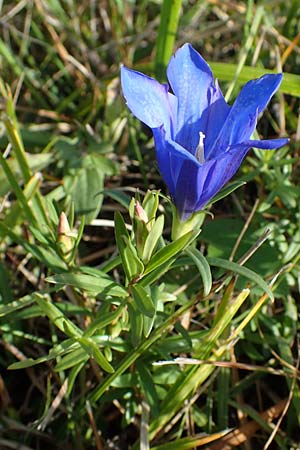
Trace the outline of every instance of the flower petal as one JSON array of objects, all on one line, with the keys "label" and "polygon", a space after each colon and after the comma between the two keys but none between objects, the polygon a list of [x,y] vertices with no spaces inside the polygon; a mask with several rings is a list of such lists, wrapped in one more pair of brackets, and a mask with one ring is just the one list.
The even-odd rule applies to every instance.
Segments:
[{"label": "flower petal", "polygon": [[173,118],[176,113],[176,101],[175,97],[170,100],[171,94],[168,93],[168,86],[161,84],[155,80],[141,73],[122,66],[121,69],[121,81],[123,93],[129,108],[135,116],[151,128],[155,128],[163,125],[167,133],[170,133],[173,125]]},{"label": "flower petal", "polygon": [[210,162],[215,161],[213,168],[206,176],[205,182],[202,188],[202,192],[198,203],[195,205],[196,211],[202,209],[236,173],[248,151],[253,147],[263,149],[275,149],[283,146],[288,143],[289,139],[285,138],[279,138],[281,139],[265,140],[250,140],[239,144],[235,144],[229,147],[229,150],[225,152],[222,156],[214,160],[211,160],[204,164],[204,166]]},{"label": "flower petal", "polygon": [[224,152],[230,145],[241,143],[249,140],[256,126],[258,116],[265,108],[273,95],[278,89],[282,79],[282,74],[267,74],[258,79],[249,81],[243,88],[232,107],[209,155],[209,158],[215,158],[220,152]]},{"label": "flower petal", "polygon": [[177,181],[175,194],[173,199],[179,214],[180,219],[183,221],[187,220],[193,213],[200,210],[207,202],[203,203],[202,198],[203,190],[207,179],[210,180],[215,169],[216,161],[210,161],[202,165],[196,160],[185,159],[182,163],[180,172]]},{"label": "flower petal", "polygon": [[181,220],[187,220],[191,214],[204,208],[207,204],[233,176],[239,168],[243,159],[251,147],[247,147],[234,149],[223,153],[222,157],[208,161],[202,165],[193,163],[190,161],[182,164],[180,174],[177,181],[176,189],[174,201],[180,213]]},{"label": "flower petal", "polygon": [[208,159],[209,154],[210,150],[213,146],[225,122],[231,108],[226,102],[220,89],[216,79],[215,86],[212,91],[213,92],[212,97],[211,103],[209,107],[205,112],[207,116],[207,123],[209,126],[206,125],[206,137],[204,143],[205,159]]},{"label": "flower petal", "polygon": [[174,141],[167,138],[166,133],[163,127],[159,127],[161,128],[153,129],[153,133],[155,142],[156,154],[160,172],[170,192],[172,198],[174,198],[175,194],[177,180],[183,163],[186,159],[191,160],[197,162],[195,158],[187,151]]},{"label": "flower petal", "polygon": [[196,206],[197,210],[201,210],[222,188],[228,181],[232,178],[239,168],[244,158],[251,147],[246,147],[228,151],[219,158],[208,162],[214,161],[215,163],[212,171],[209,172],[204,184],[201,197],[197,205]]},{"label": "flower petal", "polygon": [[278,138],[280,139],[260,140],[249,140],[239,144],[235,144],[229,147],[230,150],[242,150],[246,148],[256,148],[269,150],[276,149],[288,144],[289,140],[288,138]]},{"label": "flower petal", "polygon": [[178,100],[177,131],[176,136],[176,141],[190,152],[194,154],[199,141],[199,131],[206,133],[208,113],[208,108],[213,98],[217,95],[215,87],[213,83],[213,75],[209,66],[196,50],[190,44],[186,44],[180,48],[170,60],[167,70],[167,75],[172,89]]}]

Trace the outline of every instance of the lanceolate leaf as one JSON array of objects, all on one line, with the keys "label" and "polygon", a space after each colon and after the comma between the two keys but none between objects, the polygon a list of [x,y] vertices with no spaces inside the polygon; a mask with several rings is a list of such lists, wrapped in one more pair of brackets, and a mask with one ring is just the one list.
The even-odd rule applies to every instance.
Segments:
[{"label": "lanceolate leaf", "polygon": [[272,292],[268,285],[258,274],[251,270],[236,263],[219,258],[209,257],[208,256],[207,260],[209,264],[218,267],[222,268],[226,270],[242,276],[252,281],[259,286],[262,290],[266,292],[272,301],[274,297]]},{"label": "lanceolate leaf", "polygon": [[149,234],[146,239],[143,251],[143,255],[142,258],[145,264],[147,264],[150,259],[155,248],[161,236],[162,236],[164,224],[164,217],[165,216],[161,215],[156,220]]},{"label": "lanceolate leaf", "polygon": [[155,312],[155,307],[153,302],[150,296],[147,291],[144,287],[137,284],[131,286],[131,290],[133,295],[133,299],[135,303],[136,306],[141,313],[151,318],[154,316]]},{"label": "lanceolate leaf", "polygon": [[64,273],[55,275],[46,279],[50,283],[62,285],[69,285],[75,287],[79,289],[88,291],[92,292],[96,294],[103,294],[107,296],[124,297],[128,295],[127,291],[106,274],[99,271],[99,275],[97,276],[79,273]]},{"label": "lanceolate leaf", "polygon": [[91,340],[87,338],[81,337],[82,338],[78,338],[78,341],[82,347],[88,354],[91,357],[95,359],[95,360],[99,365],[102,369],[109,373],[113,373],[114,369],[106,359],[99,349],[96,343]]},{"label": "lanceolate leaf", "polygon": [[195,232],[190,231],[175,241],[167,245],[154,254],[146,268],[144,273],[147,274],[153,270],[157,268],[171,259],[186,247],[191,240]]},{"label": "lanceolate leaf", "polygon": [[135,277],[140,275],[143,271],[144,266],[138,257],[135,249],[131,242],[129,234],[126,228],[124,220],[121,214],[118,211],[115,215],[115,235],[118,248],[122,261],[122,265],[125,272],[126,276],[129,281]]},{"label": "lanceolate leaf", "polygon": [[204,295],[207,296],[209,293],[211,289],[212,284],[212,280],[210,268],[208,263],[206,259],[200,251],[195,248],[187,248],[186,252],[192,259],[199,271],[203,282]]}]

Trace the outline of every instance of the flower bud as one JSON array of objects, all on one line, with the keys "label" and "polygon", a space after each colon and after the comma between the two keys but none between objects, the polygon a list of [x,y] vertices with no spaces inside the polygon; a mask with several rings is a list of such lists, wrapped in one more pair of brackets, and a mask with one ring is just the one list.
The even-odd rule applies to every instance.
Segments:
[{"label": "flower bud", "polygon": [[57,241],[59,245],[60,249],[62,253],[63,258],[67,263],[70,259],[71,254],[73,247],[73,241],[69,224],[66,214],[63,211],[60,216],[57,231]]}]

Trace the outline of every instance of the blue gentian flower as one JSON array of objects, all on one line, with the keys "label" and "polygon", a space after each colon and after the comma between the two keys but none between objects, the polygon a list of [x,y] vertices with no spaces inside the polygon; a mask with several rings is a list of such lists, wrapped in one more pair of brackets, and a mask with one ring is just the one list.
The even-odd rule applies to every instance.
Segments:
[{"label": "blue gentian flower", "polygon": [[177,209],[181,221],[185,221],[194,213],[201,210],[232,177],[238,169],[244,157],[251,147],[263,149],[276,149],[286,144],[289,139],[255,140],[250,139],[256,127],[258,116],[266,107],[270,99],[277,90],[282,80],[282,74],[267,74],[258,79],[249,81],[243,88],[231,108],[226,102],[209,66],[196,50],[189,44],[184,44],[170,60],[167,70],[169,84],[161,84],[155,80],[139,72],[131,70],[123,66],[121,70],[121,80],[123,92],[129,108],[135,116],[151,128],[153,132],[159,169]]}]

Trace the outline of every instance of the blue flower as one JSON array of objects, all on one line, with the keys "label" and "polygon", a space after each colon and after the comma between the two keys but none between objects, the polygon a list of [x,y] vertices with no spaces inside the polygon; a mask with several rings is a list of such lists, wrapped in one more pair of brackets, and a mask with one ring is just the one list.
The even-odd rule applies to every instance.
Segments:
[{"label": "blue flower", "polygon": [[287,143],[289,139],[255,140],[250,139],[256,127],[258,116],[266,107],[270,99],[277,90],[282,80],[282,74],[267,74],[258,79],[249,81],[243,88],[231,108],[226,102],[208,64],[190,44],[184,44],[170,60],[167,70],[169,84],[161,84],[155,80],[139,72],[131,70],[123,66],[121,70],[121,80],[123,92],[129,108],[133,114],[152,129],[155,141],[156,153],[160,171],[178,211],[180,220],[185,221],[195,212],[200,211],[232,177],[238,169],[249,148],[273,149],[281,147]]}]

